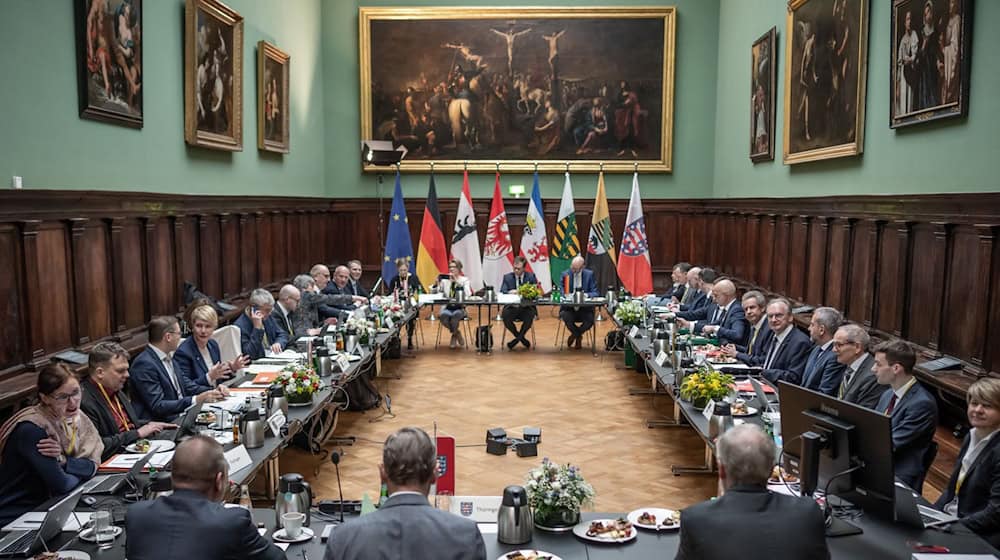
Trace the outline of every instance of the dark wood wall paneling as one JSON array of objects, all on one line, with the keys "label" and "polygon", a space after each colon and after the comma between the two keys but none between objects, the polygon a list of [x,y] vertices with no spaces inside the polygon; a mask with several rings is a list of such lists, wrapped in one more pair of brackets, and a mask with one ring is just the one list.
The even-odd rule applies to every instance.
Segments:
[{"label": "dark wood wall paneling", "polygon": [[[296,198],[188,197],[141,193],[54,191],[0,192],[0,310],[11,318],[0,327],[0,375],[5,377],[46,364],[49,355],[71,347],[84,348],[105,337],[128,337],[140,331],[151,315],[178,311],[182,281],[192,281],[211,296],[230,297],[261,285],[273,285],[320,262],[336,263],[360,256],[372,283],[380,266],[379,202],[372,199],[335,200]],[[812,305],[831,305],[879,335],[905,337],[928,351],[958,356],[973,373],[1000,372],[1000,227],[1000,194],[977,195],[871,196],[788,199],[648,200],[643,202],[657,287],[668,283],[671,264],[682,260],[715,267],[742,280]],[[505,200],[514,247],[519,247],[528,200]],[[577,199],[576,210],[581,245],[586,246],[594,200]],[[425,201],[412,199],[406,202],[411,238],[417,248]],[[442,197],[439,201],[447,244],[457,211],[457,198]],[[624,226],[628,200],[608,201],[617,244]],[[481,239],[485,234],[491,200],[474,200]],[[542,201],[548,232],[554,230],[559,199]],[[380,208],[387,226],[390,206],[386,199]]]}]

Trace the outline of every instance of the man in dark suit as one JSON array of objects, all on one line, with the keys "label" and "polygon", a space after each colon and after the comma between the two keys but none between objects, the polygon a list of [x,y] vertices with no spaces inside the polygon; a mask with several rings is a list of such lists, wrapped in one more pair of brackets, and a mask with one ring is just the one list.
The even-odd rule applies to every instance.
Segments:
[{"label": "man in dark suit", "polygon": [[301,298],[301,293],[293,284],[285,284],[281,288],[275,305],[271,315],[277,325],[285,334],[289,341],[294,341],[296,338],[291,319],[299,305]]},{"label": "man in dark suit", "polygon": [[870,337],[864,329],[855,324],[846,324],[837,329],[834,338],[833,350],[839,363],[846,367],[836,394],[837,398],[871,409],[874,409],[884,389],[879,386],[872,370],[874,363],[874,357],[867,352],[870,342]]},{"label": "man in dark suit", "polygon": [[682,302],[679,306],[678,317],[688,320],[695,320],[702,317],[694,315],[713,302],[710,296],[712,287],[718,276],[712,268],[704,268],[693,267],[688,274],[688,291],[693,289],[694,291],[686,303]]},{"label": "man in dark suit", "polygon": [[[594,307],[576,307],[569,305],[563,305],[560,309],[560,317],[570,334],[567,340],[567,347],[581,348],[583,335],[594,326]],[[593,272],[584,267],[585,261],[583,257],[578,255],[571,262],[571,267],[562,273],[560,282],[563,287],[568,286],[565,297],[570,298],[574,292],[581,291],[588,297],[598,297],[598,290]]]},{"label": "man in dark suit", "polygon": [[[368,295],[367,289],[362,285],[361,280],[363,272],[362,262],[359,260],[354,259],[347,262],[347,265],[349,273],[349,279],[348,284],[351,295],[364,297]],[[383,281],[388,282],[388,280]]]},{"label": "man in dark suit", "polygon": [[[352,286],[350,282],[350,274],[349,269],[345,266],[341,265],[334,269],[332,281],[327,284],[320,292],[329,295],[354,295]],[[327,315],[336,317],[342,320],[346,317],[349,312],[353,312],[357,307],[352,303],[324,306],[320,308],[320,312],[321,316]],[[337,311],[335,315],[329,315],[332,309]]]},{"label": "man in dark suit", "polygon": [[935,506],[945,512],[960,517],[963,524],[996,548],[1000,548],[1000,436],[996,436],[1000,429],[1000,379],[983,377],[972,384],[967,391],[967,415],[971,428],[965,438],[956,464],[947,486]]},{"label": "man in dark suit", "polygon": [[[299,274],[293,281],[294,287],[299,290],[300,299],[294,311],[290,315],[291,328],[295,338],[306,336],[315,336],[321,333],[321,329],[320,308],[326,305],[344,305],[356,302],[361,302],[363,298],[356,296],[324,294],[320,293],[314,278],[307,274]],[[337,323],[332,319],[326,319],[326,323]]]},{"label": "man in dark suit", "polygon": [[389,495],[384,504],[374,513],[351,520],[333,530],[327,542],[324,560],[360,560],[372,558],[417,560],[445,558],[456,560],[486,560],[484,541],[475,523],[470,520],[431,507],[427,498],[432,483],[437,477],[438,464],[434,444],[429,436],[418,428],[406,427],[389,436],[385,441],[379,473]]},{"label": "man in dark suit", "polygon": [[[310,274],[315,282],[320,293],[328,293],[328,286],[330,285],[331,275],[329,268],[323,264],[316,264],[310,270]],[[332,318],[336,319],[340,318],[341,311],[335,307],[322,304],[318,307],[319,319],[324,320]]]},{"label": "man in dark suit", "polygon": [[916,360],[916,353],[912,346],[902,340],[891,340],[878,345],[873,350],[875,358],[874,373],[879,385],[888,386],[875,409],[891,417],[893,461],[896,478],[920,494],[930,460],[929,453],[937,424],[938,410],[936,400],[916,379],[912,373]]},{"label": "man in dark suit", "polygon": [[173,428],[177,425],[161,422],[149,422],[141,420],[133,408],[131,400],[122,389],[129,378],[129,353],[116,342],[100,342],[90,350],[87,374],[80,383],[82,392],[81,410],[87,415],[96,427],[104,445],[102,460],[106,460],[116,454],[124,452],[124,448],[142,438],[148,438],[166,429]]},{"label": "man in dark suit", "polygon": [[672,303],[676,304],[682,301],[686,290],[687,274],[691,267],[689,263],[685,262],[681,262],[674,265],[671,274],[672,284],[662,296],[650,295],[646,301],[651,305],[667,305]]},{"label": "man in dark suit", "polygon": [[771,301],[767,307],[767,316],[773,337],[763,361],[760,365],[763,369],[762,374],[767,380],[775,384],[782,380],[792,384],[800,385],[807,357],[812,347],[809,337],[794,325],[790,302],[783,298],[778,298]]},{"label": "man in dark suit", "polygon": [[760,366],[765,359],[773,337],[766,315],[766,298],[760,291],[752,290],[745,293],[741,300],[741,304],[748,324],[747,341],[745,345],[729,344],[722,347],[723,354],[733,357],[745,364],[753,366]]},{"label": "man in dark suit", "polygon": [[243,508],[227,508],[222,505],[228,486],[228,465],[221,445],[208,436],[195,436],[179,444],[172,458],[172,495],[130,504],[126,517],[126,529],[129,535],[126,546],[126,556],[133,560],[215,559],[224,560],[282,560],[287,555],[267,538],[260,535],[249,511]]},{"label": "man in dark suit", "polygon": [[729,344],[741,345],[746,344],[748,330],[744,310],[736,300],[736,287],[730,280],[723,279],[713,285],[712,291],[714,303],[703,308],[704,312],[697,314],[703,319],[693,322],[678,317],[678,324],[684,327],[690,328],[692,333],[710,336],[716,336],[722,345]]},{"label": "man in dark suit", "polygon": [[809,560],[825,560],[830,557],[826,542],[824,517],[819,507],[811,499],[768,492],[766,484],[775,463],[776,450],[773,440],[755,425],[744,424],[728,430],[718,439],[717,450],[719,480],[725,492],[720,498],[692,505],[681,512],[681,526],[677,560],[731,560],[739,558],[762,558]]},{"label": "man in dark suit", "polygon": [[192,403],[215,402],[222,399],[229,392],[223,387],[202,391],[195,382],[181,373],[180,369],[174,362],[173,355],[180,343],[181,333],[176,316],[159,316],[151,319],[148,328],[148,347],[133,360],[130,370],[135,409],[141,419],[147,420],[170,421],[174,419]]},{"label": "man in dark suit", "polygon": [[809,334],[814,346],[807,359],[803,376],[802,386],[832,396],[836,396],[843,376],[845,366],[837,361],[837,357],[832,348],[834,340],[834,334],[843,321],[843,317],[837,310],[830,307],[821,307],[814,310],[809,327]]},{"label": "man in dark suit", "polygon": [[263,358],[268,351],[275,354],[281,353],[287,345],[289,340],[287,335],[277,324],[272,315],[275,303],[272,295],[266,289],[255,289],[251,294],[247,308],[233,324],[241,330],[241,348],[243,353],[247,355],[253,360]]},{"label": "man in dark suit", "polygon": [[[530,343],[526,337],[536,315],[536,308],[532,306],[509,305],[504,307],[501,314],[505,327],[513,336],[512,340],[507,343],[508,349],[512,350],[520,341],[526,348],[530,348]],[[503,275],[500,291],[506,294],[518,294],[518,288],[523,284],[537,284],[537,278],[533,273],[525,270],[528,260],[519,254],[513,261],[513,272]],[[521,328],[517,327],[516,322],[521,322]]]}]

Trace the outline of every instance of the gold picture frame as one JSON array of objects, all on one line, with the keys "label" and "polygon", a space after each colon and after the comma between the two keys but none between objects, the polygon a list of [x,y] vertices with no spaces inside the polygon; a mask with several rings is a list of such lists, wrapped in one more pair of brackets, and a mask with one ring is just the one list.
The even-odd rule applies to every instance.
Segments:
[{"label": "gold picture frame", "polygon": [[263,40],[258,42],[257,97],[258,150],[280,153],[289,153],[289,72],[290,56],[274,45]]},{"label": "gold picture frame", "polygon": [[243,17],[218,0],[185,0],[185,141],[190,145],[226,151],[243,151],[242,113],[243,107]]},{"label": "gold picture frame", "polygon": [[793,164],[859,155],[863,152],[867,66],[868,16],[868,0],[789,0],[785,35],[786,51],[784,89],[783,163]]},{"label": "gold picture frame", "polygon": [[777,28],[773,27],[751,44],[751,74],[750,147],[749,158],[755,163],[774,160],[774,142],[776,98],[776,75],[777,59],[776,42]]},{"label": "gold picture frame", "polygon": [[565,172],[567,164],[580,171],[632,172],[672,172],[676,8],[672,7],[498,8],[429,7],[397,8],[360,7],[359,12],[360,104],[361,140],[394,140],[410,149],[400,168],[404,172],[444,171],[494,171],[498,164],[508,171]]}]

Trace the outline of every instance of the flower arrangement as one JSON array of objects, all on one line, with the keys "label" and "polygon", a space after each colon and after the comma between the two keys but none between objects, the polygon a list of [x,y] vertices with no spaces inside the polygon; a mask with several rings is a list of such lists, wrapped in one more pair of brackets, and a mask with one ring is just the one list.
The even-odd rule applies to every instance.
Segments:
[{"label": "flower arrangement", "polygon": [[313,393],[319,390],[320,386],[320,379],[315,370],[310,366],[299,364],[292,364],[285,367],[277,378],[275,382],[283,387],[289,403],[302,403],[311,401]]},{"label": "flower arrangement", "polygon": [[376,331],[374,323],[363,317],[361,313],[356,313],[345,321],[345,329],[349,332],[356,333],[360,338],[371,337],[375,335]]},{"label": "flower arrangement", "polygon": [[643,322],[646,316],[646,309],[641,300],[630,300],[619,303],[615,310],[615,318],[619,320],[623,326],[639,325]]},{"label": "flower arrangement", "polygon": [[529,471],[526,483],[526,487],[530,505],[537,523],[546,526],[557,526],[563,524],[575,523],[578,518],[581,507],[585,505],[592,505],[595,492],[593,488],[583,477],[578,467],[569,464],[561,465],[551,462],[548,458],[544,458],[541,465]]},{"label": "flower arrangement", "polygon": [[724,398],[730,393],[734,380],[733,376],[721,373],[708,368],[703,368],[685,377],[681,383],[680,394],[682,398],[695,402],[696,406],[702,402],[707,404],[708,400],[716,400]]},{"label": "flower arrangement", "polygon": [[399,301],[393,301],[383,308],[384,314],[396,324],[398,324],[403,318],[405,314],[403,303]]},{"label": "flower arrangement", "polygon": [[536,300],[543,292],[537,284],[529,283],[523,283],[516,289],[521,298],[525,300]]}]

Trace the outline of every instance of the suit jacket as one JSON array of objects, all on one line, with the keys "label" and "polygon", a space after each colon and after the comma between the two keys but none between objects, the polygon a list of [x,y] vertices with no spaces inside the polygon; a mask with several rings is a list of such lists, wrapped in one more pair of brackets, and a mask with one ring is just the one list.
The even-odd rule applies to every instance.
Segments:
[{"label": "suit jacket", "polygon": [[[846,390],[843,397],[844,401],[853,403],[871,409],[875,408],[882,394],[885,390],[883,386],[879,385],[874,375],[871,370],[874,363],[874,355],[868,354],[856,373],[852,377]],[[843,374],[847,376],[847,365]]]},{"label": "suit jacket", "polygon": [[[791,324],[787,329],[791,329],[784,341],[778,348],[769,368],[763,370],[762,375],[773,383],[783,380],[789,383],[800,385],[802,380],[807,358],[813,345],[808,335]],[[776,333],[768,346],[768,350],[760,364],[764,366],[772,347],[779,342]]]},{"label": "suit jacket", "polygon": [[[515,276],[516,275],[512,272],[504,274],[499,292],[505,294],[517,288]],[[537,284],[538,280],[534,274],[525,270],[522,274],[521,284]]]},{"label": "suit jacket", "polygon": [[[757,335],[756,339],[753,338],[753,325],[748,327],[746,346],[736,345],[737,349],[736,359],[744,363],[756,367],[761,366],[764,362],[774,334],[769,325],[769,322],[765,319]],[[752,341],[753,347],[749,348]]]},{"label": "suit jacket", "polygon": [[846,366],[837,362],[836,357],[831,344],[825,351],[821,345],[816,345],[809,354],[804,370],[802,386],[835,397],[838,392]]},{"label": "suit jacket", "polygon": [[[213,388],[212,384],[208,381],[207,376],[210,367],[205,361],[193,336],[187,338],[179,347],[174,356],[175,367],[179,367],[179,374],[183,375],[197,385],[199,393]],[[221,359],[221,352],[218,342],[210,338],[207,342],[207,348],[213,363],[219,363]]]},{"label": "suit jacket", "polygon": [[183,489],[174,491],[172,495],[129,505],[126,517],[126,530],[131,534],[142,535],[142,538],[129,538],[126,545],[126,556],[133,560],[169,560],[181,558],[185,560],[221,560],[225,559],[282,560],[287,556],[267,538],[260,535],[252,520],[250,512],[243,508],[226,508],[220,503],[212,502],[196,491]]},{"label": "suit jacket", "polygon": [[352,295],[357,295],[361,296],[368,297],[369,292],[363,285],[360,280],[355,282],[353,279],[349,279],[348,283],[346,287],[348,293]]},{"label": "suit jacket", "polygon": [[196,384],[182,373],[175,359],[172,365],[182,392],[177,393],[165,367],[151,347],[147,348],[135,358],[130,367],[130,381],[135,409],[141,419],[148,420],[171,421],[192,403],[192,397],[201,392]]},{"label": "suit jacket", "polygon": [[[252,320],[246,313],[242,313],[234,323],[241,331],[241,346],[242,352],[254,360],[265,357],[265,349],[276,342],[284,349],[288,343],[288,338],[285,332],[279,328],[273,317],[269,316],[263,321],[263,329],[254,328]],[[269,344],[264,344],[265,333]]]},{"label": "suit jacket", "polygon": [[691,332],[700,332],[704,326],[718,324],[720,328],[717,334],[720,344],[731,343],[735,345],[742,345],[746,343],[748,336],[749,328],[743,309],[738,301],[733,301],[728,309],[716,324],[710,321],[719,307],[715,302],[706,307],[707,311],[706,320],[696,322]]},{"label": "suit jacket", "polygon": [[121,433],[116,419],[96,382],[88,378],[80,383],[82,394],[81,409],[88,418],[93,422],[101,437],[104,445],[102,460],[106,460],[115,454],[123,452],[125,447],[133,443],[139,439],[138,428],[144,425],[145,421],[140,420],[133,407],[130,399],[123,390],[118,392],[118,400],[129,422],[133,424],[133,429]]},{"label": "suit jacket", "polygon": [[705,293],[700,290],[695,290],[691,300],[686,304],[680,304],[680,311],[677,315],[678,317],[691,320],[691,319],[683,314],[694,311],[695,311],[711,303],[711,301]]},{"label": "suit jacket", "polygon": [[811,499],[771,493],[764,486],[733,486],[720,498],[691,506],[681,512],[680,540],[676,560],[768,560],[775,559],[824,560],[830,557],[826,541],[823,513]]},{"label": "suit jacket", "polygon": [[[584,267],[581,271],[581,277],[582,289],[587,297],[597,297],[599,294],[598,289],[593,271]],[[568,269],[562,272],[560,280],[560,288],[566,285],[566,278],[569,277],[570,287],[570,292],[575,291],[578,286],[573,286],[572,270]]]},{"label": "suit jacket", "polygon": [[680,284],[674,284],[667,292],[664,297],[668,303],[672,298],[676,298],[678,302],[681,301],[687,288],[685,282]]},{"label": "suit jacket", "polygon": [[[962,523],[996,548],[1000,548],[1000,434],[996,434],[989,440],[969,469],[958,493],[958,516],[962,519]],[[955,467],[947,486],[935,506],[941,509],[953,500],[962,461],[969,449],[971,436],[966,435]]]},{"label": "suit jacket", "polygon": [[388,289],[389,293],[395,293],[398,289],[401,297],[402,297],[404,289],[404,283],[408,288],[408,293],[412,296],[417,295],[418,289],[422,289],[419,279],[416,275],[412,273],[408,275],[405,284],[398,274],[393,278],[389,284]]},{"label": "suit jacket", "polygon": [[284,332],[288,340],[291,341],[295,339],[294,330],[292,323],[292,312],[288,313],[287,318],[283,313],[277,302],[270,316],[274,321],[278,328]]},{"label": "suit jacket", "polygon": [[[926,453],[932,441],[937,424],[938,408],[934,398],[919,382],[915,382],[896,404],[891,415],[894,471],[897,478],[919,493],[921,490],[926,471],[923,464]],[[887,388],[879,400],[876,411],[885,413],[893,393],[892,388]]]},{"label": "suit jacket", "polygon": [[[333,304],[322,304],[320,307],[320,317],[324,319],[330,317],[337,317],[342,313],[354,311],[353,300],[349,303]],[[321,291],[322,294],[331,295],[346,295],[353,296],[350,280],[343,288],[339,288],[332,280]]]},{"label": "suit jacket", "polygon": [[336,305],[353,305],[353,297],[345,294],[326,294],[306,291],[302,293],[298,307],[290,316],[293,334],[289,340],[308,335],[306,330],[321,327],[321,308]]},{"label": "suit jacket", "polygon": [[484,541],[475,523],[467,519],[431,507],[426,497],[418,494],[398,494],[391,497],[374,513],[351,520],[333,530],[328,540],[323,560],[361,560],[370,559],[391,560],[395,559],[418,560],[444,559],[455,560],[485,560],[486,556]]}]

